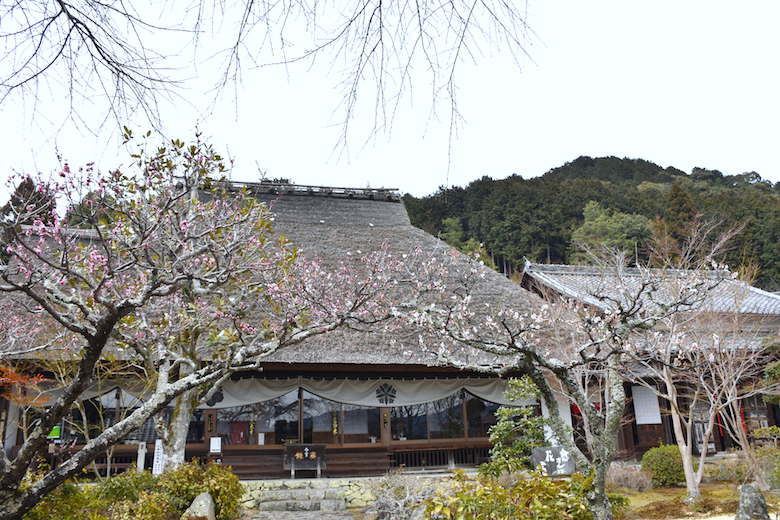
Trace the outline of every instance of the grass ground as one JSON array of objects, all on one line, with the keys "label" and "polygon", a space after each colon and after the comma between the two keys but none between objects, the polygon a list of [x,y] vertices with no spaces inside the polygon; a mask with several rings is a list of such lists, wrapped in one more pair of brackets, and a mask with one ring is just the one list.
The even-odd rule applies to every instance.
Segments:
[{"label": "grass ground", "polygon": [[[739,504],[739,494],[736,484],[729,482],[708,482],[701,485],[702,501],[692,507],[685,502],[686,488],[680,487],[652,488],[643,492],[620,491],[629,497],[631,504],[629,509],[622,518],[626,520],[650,520],[695,519],[725,516],[733,519]],[[780,496],[767,492],[766,496],[770,517],[774,518],[776,513],[780,512]]]}]

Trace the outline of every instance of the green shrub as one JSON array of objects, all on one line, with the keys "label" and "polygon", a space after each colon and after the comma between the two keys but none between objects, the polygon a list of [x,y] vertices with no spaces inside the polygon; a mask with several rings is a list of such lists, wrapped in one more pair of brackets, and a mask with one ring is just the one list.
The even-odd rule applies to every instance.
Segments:
[{"label": "green shrub", "polygon": [[139,495],[138,499],[133,505],[133,509],[137,516],[129,518],[135,518],[147,520],[157,519],[160,520],[169,519],[173,520],[178,519],[189,504],[180,511],[174,506],[174,502],[167,493],[158,491],[142,491]]},{"label": "green shrub", "polygon": [[[589,487],[589,480],[577,473],[568,479],[555,479],[539,472],[528,473],[511,486],[502,486],[496,479],[483,475],[472,480],[459,470],[455,476],[455,482],[452,488],[441,490],[425,503],[427,517],[434,519],[450,519],[467,520],[487,518],[502,519],[532,518],[536,520],[556,520],[562,518],[573,520],[590,520],[592,516],[586,504],[585,496]],[[621,495],[610,494],[609,497],[613,505],[613,515],[618,516],[628,506],[628,499]]]},{"label": "green shrub", "polygon": [[628,510],[630,506],[630,500],[628,496],[617,493],[606,493],[610,503],[613,515],[613,518],[618,519],[623,517]]},{"label": "green shrub", "polygon": [[211,464],[207,466],[205,474],[206,479],[205,481],[215,501],[218,514],[218,518],[227,519],[236,518],[240,512],[241,499],[244,493],[244,488],[240,483],[237,475],[233,474],[230,467],[226,467],[220,464]]},{"label": "green shrub", "polygon": [[[494,477],[498,477],[506,473],[512,473],[530,468],[530,460],[533,449],[544,444],[544,427],[546,420],[541,416],[537,416],[533,407],[528,406],[518,407],[510,407],[502,406],[496,411],[497,423],[489,429],[490,442],[494,445],[490,452],[492,460],[480,466],[480,472]],[[537,397],[538,390],[527,376],[519,379],[510,377],[504,397],[510,401]]]},{"label": "green shrub", "polygon": [[[25,520],[41,520],[53,518],[60,520],[82,520],[87,517],[93,520],[177,520],[200,492],[209,492],[214,500],[217,518],[221,520],[229,520],[237,517],[240,511],[240,501],[243,491],[237,476],[233,475],[229,468],[215,464],[202,465],[194,461],[160,476],[154,476],[148,471],[139,473],[133,469],[112,477],[104,479],[102,483],[85,489],[72,482],[64,484],[48,495],[31,511],[25,516]],[[25,479],[32,483],[38,477],[31,475]]]},{"label": "green shrub", "polygon": [[755,455],[758,459],[763,475],[774,489],[780,488],[780,447],[774,446],[761,446],[754,448]]},{"label": "green shrub", "polygon": [[685,481],[685,477],[680,449],[675,445],[663,445],[649,450],[644,454],[642,459],[641,468],[652,473],[652,484],[659,486],[670,486],[678,484]]},{"label": "green shrub", "polygon": [[[84,492],[78,484],[68,481],[61,485],[53,491],[45,496],[31,511],[24,515],[24,520],[46,520],[54,518],[58,520],[81,520],[86,517],[85,511],[91,508],[91,506],[88,494]],[[94,519],[103,518],[98,516],[93,516]]]},{"label": "green shrub", "polygon": [[780,427],[775,426],[771,426],[766,428],[760,428],[752,433],[758,438],[771,439],[772,443],[768,445],[758,446],[753,447],[754,454],[759,464],[759,468],[763,477],[770,485],[774,489],[780,488],[780,446],[778,446],[778,439],[780,439]]},{"label": "green shrub", "polygon": [[731,456],[719,461],[714,461],[705,467],[705,478],[709,480],[713,480],[731,482],[739,485],[745,483],[748,478],[749,470],[745,460],[737,456]]},{"label": "green shrub", "polygon": [[777,445],[780,440],[780,427],[773,425],[772,426],[764,427],[753,430],[751,433],[754,438],[764,440],[771,440],[773,445]]},{"label": "green shrub", "polygon": [[237,477],[228,468],[218,464],[208,464],[203,466],[196,460],[191,463],[182,465],[172,471],[165,473],[159,482],[163,489],[169,496],[173,507],[180,515],[199,494],[205,491],[210,493],[215,501],[217,520],[229,520],[238,516],[243,489]]},{"label": "green shrub", "polygon": [[159,478],[151,474],[149,471],[139,472],[134,467],[129,470],[111,477],[103,480],[99,485],[95,486],[92,494],[94,500],[101,504],[111,505],[113,502],[125,500],[132,502],[136,502],[142,492],[156,490],[158,487]]}]

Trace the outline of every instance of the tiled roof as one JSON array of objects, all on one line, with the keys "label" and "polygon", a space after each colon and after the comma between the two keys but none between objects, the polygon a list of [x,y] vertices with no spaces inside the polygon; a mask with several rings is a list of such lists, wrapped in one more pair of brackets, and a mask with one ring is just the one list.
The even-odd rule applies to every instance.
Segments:
[{"label": "tiled roof", "polygon": [[[527,285],[531,281],[552,290],[562,296],[602,308],[608,307],[604,297],[616,300],[624,299],[626,294],[636,294],[644,282],[660,283],[660,288],[656,294],[660,301],[670,301],[676,285],[671,281],[698,275],[692,271],[627,268],[621,269],[619,273],[613,268],[602,267],[541,264],[526,262],[523,275]],[[780,296],[755,288],[744,282],[732,279],[726,272],[707,271],[702,275],[718,282],[711,291],[704,304],[708,310],[719,313],[740,313],[745,315],[766,316],[780,316]]]}]

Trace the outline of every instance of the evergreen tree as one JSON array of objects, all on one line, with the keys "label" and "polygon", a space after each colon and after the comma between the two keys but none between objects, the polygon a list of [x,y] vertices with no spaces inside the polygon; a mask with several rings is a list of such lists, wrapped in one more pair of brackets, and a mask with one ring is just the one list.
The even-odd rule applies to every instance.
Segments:
[{"label": "evergreen tree", "polygon": [[[464,245],[470,239],[482,244],[504,272],[511,273],[513,266],[521,265],[524,257],[534,262],[575,263],[580,260],[571,242],[583,242],[583,237],[571,237],[579,229],[587,235],[596,231],[585,226],[583,213],[588,201],[597,201],[610,212],[601,223],[613,227],[609,234],[635,237],[620,248],[638,251],[641,260],[644,248],[633,249],[638,237],[647,237],[641,217],[654,226],[655,243],[668,253],[685,245],[682,239],[699,214],[705,220],[720,221],[723,230],[740,223],[747,223],[743,232],[731,242],[731,247],[718,259],[735,268],[756,261],[760,268],[756,286],[775,291],[780,285],[780,184],[774,185],[753,171],[738,175],[726,175],[717,170],[694,168],[690,175],[673,167],[664,168],[645,160],[611,157],[598,158],[580,157],[541,176],[525,179],[516,174],[500,181],[484,175],[464,188],[452,187],[419,199],[405,194],[404,199],[412,224],[434,235],[448,231],[443,224],[444,219],[456,218],[463,228],[459,238]],[[633,216],[642,231],[619,229],[630,224],[613,222],[624,217],[619,214]]]},{"label": "evergreen tree", "polygon": [[[36,220],[45,221],[50,217],[55,207],[53,196],[45,189],[37,186],[30,176],[26,176],[17,186],[9,201],[0,209],[0,222],[16,228],[21,225],[32,225]],[[0,265],[6,265],[10,259],[9,252],[0,249]],[[7,235],[9,230],[3,231]]]},{"label": "evergreen tree", "polygon": [[699,213],[692,199],[679,183],[673,181],[668,197],[663,217],[668,227],[668,232],[673,239],[678,240],[685,235],[685,231],[695,219]]},{"label": "evergreen tree", "polygon": [[27,176],[17,186],[15,191],[8,202],[0,210],[0,218],[4,222],[14,225],[26,224],[27,225],[33,224],[37,220],[46,220],[51,214],[55,206],[52,195],[43,187],[39,188],[34,182],[31,177]]},{"label": "evergreen tree", "polygon": [[442,223],[443,231],[439,234],[439,238],[458,250],[463,250],[463,228],[460,220],[454,217],[442,219]]},{"label": "evergreen tree", "polygon": [[463,253],[475,257],[493,270],[498,270],[497,267],[484,249],[482,244],[472,237],[464,241],[464,234],[462,225],[459,219],[453,217],[442,220],[442,225],[444,230],[440,233],[439,238]]},{"label": "evergreen tree", "polygon": [[[620,251],[630,251],[632,258],[639,249],[645,249],[641,246],[651,234],[651,224],[646,217],[636,214],[628,214],[617,211],[612,212],[604,208],[598,202],[592,201],[585,206],[583,213],[584,223],[572,233],[572,244],[586,250],[592,250],[603,246]],[[569,258],[575,261],[581,261],[587,259],[583,253],[575,251]]]}]

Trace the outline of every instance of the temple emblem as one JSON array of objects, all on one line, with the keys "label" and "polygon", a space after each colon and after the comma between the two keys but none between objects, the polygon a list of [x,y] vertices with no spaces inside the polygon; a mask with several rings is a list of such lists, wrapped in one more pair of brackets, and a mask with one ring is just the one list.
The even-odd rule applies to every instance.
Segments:
[{"label": "temple emblem", "polygon": [[387,383],[384,383],[376,389],[376,395],[379,402],[386,405],[394,402],[396,397],[396,390],[392,386]]}]

